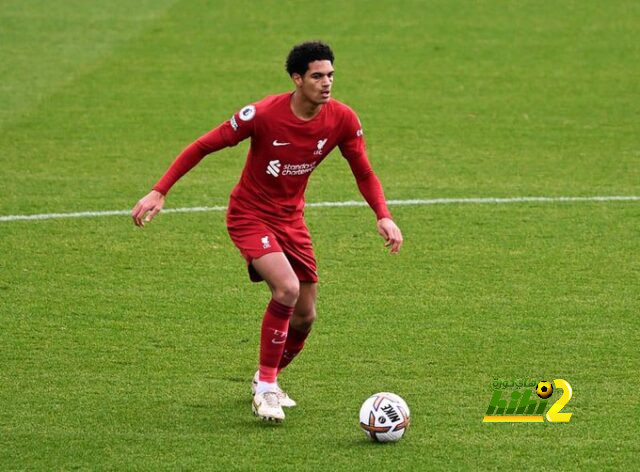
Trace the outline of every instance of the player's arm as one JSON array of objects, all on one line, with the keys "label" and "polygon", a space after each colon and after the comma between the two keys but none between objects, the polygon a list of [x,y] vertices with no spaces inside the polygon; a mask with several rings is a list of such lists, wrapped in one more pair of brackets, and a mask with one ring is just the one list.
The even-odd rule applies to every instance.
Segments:
[{"label": "player's arm", "polygon": [[377,218],[377,229],[380,234],[385,240],[385,246],[390,247],[391,253],[397,253],[400,249],[403,243],[403,238],[400,230],[393,220],[391,215],[387,207],[386,202],[381,184],[378,178],[372,169],[366,154],[362,154],[347,159],[358,186],[359,190],[369,205],[375,213]]},{"label": "player's arm", "polygon": [[[235,145],[252,134],[253,130],[253,124],[252,119],[255,114],[255,108],[252,104],[241,110],[230,119],[211,131],[202,136],[185,148],[174,161],[162,177],[153,187],[151,191],[146,196],[139,200],[132,210],[132,218],[136,226],[143,227],[145,222],[149,222],[160,212],[164,205],[166,196],[171,188],[177,181],[194,167],[207,155],[223,148]],[[248,120],[247,110],[251,114]]]},{"label": "player's arm", "polygon": [[381,183],[372,168],[366,153],[362,130],[358,124],[357,130],[350,126],[346,140],[340,144],[341,152],[348,162],[359,189],[365,199],[376,215],[377,219],[377,230],[385,240],[385,246],[390,247],[391,253],[398,253],[403,243],[402,233],[393,220],[387,206]]}]

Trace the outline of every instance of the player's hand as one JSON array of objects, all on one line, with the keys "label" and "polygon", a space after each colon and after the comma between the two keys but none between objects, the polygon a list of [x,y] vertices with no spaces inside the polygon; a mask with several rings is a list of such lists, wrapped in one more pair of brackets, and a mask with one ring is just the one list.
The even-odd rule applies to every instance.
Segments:
[{"label": "player's hand", "polygon": [[390,247],[390,253],[397,253],[400,249],[403,243],[403,239],[401,231],[391,218],[383,218],[377,221],[377,229],[380,234],[385,240],[385,247]]},{"label": "player's hand", "polygon": [[164,205],[165,200],[165,196],[161,193],[155,190],[153,190],[140,200],[137,203],[132,210],[132,218],[135,225],[140,227],[144,226],[145,222],[149,222],[160,212]]}]

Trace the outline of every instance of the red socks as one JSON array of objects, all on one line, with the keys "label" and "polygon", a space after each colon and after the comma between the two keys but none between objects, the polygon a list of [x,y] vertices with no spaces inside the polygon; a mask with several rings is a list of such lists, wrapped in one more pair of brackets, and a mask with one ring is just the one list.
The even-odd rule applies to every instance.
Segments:
[{"label": "red socks", "polygon": [[305,341],[309,334],[309,332],[302,332],[290,326],[289,327],[283,353],[278,366],[278,373],[288,365],[298,354],[304,348]]},{"label": "red socks", "polygon": [[289,320],[294,311],[294,307],[289,307],[278,302],[272,299],[268,305],[262,322],[261,335],[259,365],[259,380],[263,382],[275,383],[277,378],[278,368],[287,340],[287,333],[289,329]]}]

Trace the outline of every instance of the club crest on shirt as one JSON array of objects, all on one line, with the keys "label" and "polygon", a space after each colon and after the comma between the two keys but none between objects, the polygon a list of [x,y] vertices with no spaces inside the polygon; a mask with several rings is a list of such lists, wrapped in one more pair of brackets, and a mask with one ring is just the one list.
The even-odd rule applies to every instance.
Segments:
[{"label": "club crest on shirt", "polygon": [[317,148],[314,152],[314,155],[321,155],[323,151],[323,148],[326,143],[328,139],[329,138],[324,138],[326,139],[318,140],[317,144]]}]

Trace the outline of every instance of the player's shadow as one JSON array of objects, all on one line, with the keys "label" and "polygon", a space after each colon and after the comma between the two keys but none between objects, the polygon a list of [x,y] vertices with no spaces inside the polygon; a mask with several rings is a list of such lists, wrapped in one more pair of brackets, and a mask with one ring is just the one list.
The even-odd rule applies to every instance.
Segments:
[{"label": "player's shadow", "polygon": [[[183,403],[185,414],[184,421],[201,432],[215,434],[219,427],[219,418],[216,417],[216,411],[224,411],[231,412],[229,416],[225,418],[224,422],[226,430],[233,430],[239,434],[249,433],[258,429],[263,429],[277,431],[288,431],[290,434],[295,428],[294,422],[283,424],[259,420],[253,414],[251,408],[251,397],[248,395],[244,396],[237,396],[232,399],[227,399],[223,402],[197,403]],[[295,413],[287,412],[288,416],[295,416]]]}]

